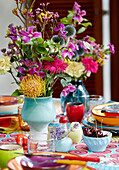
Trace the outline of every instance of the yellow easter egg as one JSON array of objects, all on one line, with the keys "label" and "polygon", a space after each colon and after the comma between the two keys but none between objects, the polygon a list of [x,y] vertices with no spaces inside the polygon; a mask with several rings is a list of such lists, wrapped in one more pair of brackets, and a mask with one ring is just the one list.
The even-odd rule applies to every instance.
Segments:
[{"label": "yellow easter egg", "polygon": [[[82,138],[82,132],[83,134],[82,128],[79,122],[73,122],[70,124],[68,138],[69,136],[72,140],[74,145],[75,144],[76,144],[80,142]],[[75,123],[76,124],[78,124],[77,128],[74,128]]]}]

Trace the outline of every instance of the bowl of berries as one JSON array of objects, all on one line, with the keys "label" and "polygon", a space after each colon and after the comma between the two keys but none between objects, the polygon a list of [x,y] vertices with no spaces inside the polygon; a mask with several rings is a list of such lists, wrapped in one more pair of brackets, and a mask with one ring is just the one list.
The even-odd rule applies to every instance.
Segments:
[{"label": "bowl of berries", "polygon": [[112,133],[108,131],[103,131],[99,129],[95,128],[97,127],[88,128],[90,127],[85,127],[83,130],[83,135],[82,135],[84,143],[87,145],[89,150],[95,152],[101,152],[105,151],[105,150],[107,146],[110,142],[112,137]]}]

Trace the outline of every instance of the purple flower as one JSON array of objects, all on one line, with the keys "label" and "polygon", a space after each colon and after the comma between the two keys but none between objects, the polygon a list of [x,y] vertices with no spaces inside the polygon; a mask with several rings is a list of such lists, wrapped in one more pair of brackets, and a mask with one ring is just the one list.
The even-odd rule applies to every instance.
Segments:
[{"label": "purple flower", "polygon": [[41,32],[33,32],[33,29],[37,27],[36,26],[32,26],[28,28],[28,32],[27,32],[24,30],[19,31],[20,35],[23,37],[22,40],[24,43],[28,43],[32,38],[35,38],[42,37],[42,36]]},{"label": "purple flower", "polygon": [[17,32],[15,28],[13,27],[11,27],[10,30],[10,34],[8,34],[8,37],[12,39],[14,41],[18,40],[17,39]]},{"label": "purple flower", "polygon": [[75,15],[74,13],[73,19],[78,21],[78,23],[81,23],[83,21],[83,17],[81,17],[86,15],[86,11],[84,10],[81,11],[80,8],[76,8],[74,9],[75,11]]},{"label": "purple flower", "polygon": [[65,130],[60,128],[61,127],[57,127],[55,128],[54,126],[53,130],[50,130],[50,134],[51,138],[58,139],[56,140],[61,140],[62,139],[64,134],[65,134],[66,131]]},{"label": "purple flower", "polygon": [[85,38],[84,36],[84,41],[88,41],[90,37],[88,34]]},{"label": "purple flower", "polygon": [[112,54],[116,53],[115,52],[114,45],[112,44],[108,44],[109,47]]},{"label": "purple flower", "polygon": [[41,62],[37,63],[34,62],[27,59],[23,60],[20,60],[19,62],[24,64],[25,66],[24,68],[23,66],[18,68],[18,72],[22,74],[24,76],[27,74],[34,75],[35,74],[43,78],[45,77],[45,72],[41,71],[42,67],[42,63]]},{"label": "purple flower", "polygon": [[72,43],[69,43],[69,44],[66,50],[63,50],[61,55],[62,55],[63,58],[66,58],[68,55],[69,60],[70,59],[72,58],[74,54],[74,53],[72,52],[76,50],[76,46]]},{"label": "purple flower", "polygon": [[76,2],[75,1],[73,8],[74,9],[82,7]]},{"label": "purple flower", "polygon": [[64,88],[62,92],[63,96],[66,97],[68,93],[69,95],[69,92],[74,92],[76,88],[74,85],[69,84],[69,85]]},{"label": "purple flower", "polygon": [[59,31],[59,29],[62,33],[64,29],[64,24],[60,23],[57,25],[58,26],[54,28],[55,31]]}]

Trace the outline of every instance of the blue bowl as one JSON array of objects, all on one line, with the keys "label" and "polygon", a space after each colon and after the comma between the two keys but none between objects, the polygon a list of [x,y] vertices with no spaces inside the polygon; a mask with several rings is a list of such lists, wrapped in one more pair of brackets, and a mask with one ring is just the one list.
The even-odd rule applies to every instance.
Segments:
[{"label": "blue bowl", "polygon": [[107,136],[103,137],[95,138],[97,137],[90,137],[82,135],[84,143],[87,145],[89,150],[95,152],[101,152],[105,151],[105,150],[107,146],[110,142],[111,141],[112,133],[107,131],[103,131],[103,134],[106,135],[107,133]]}]

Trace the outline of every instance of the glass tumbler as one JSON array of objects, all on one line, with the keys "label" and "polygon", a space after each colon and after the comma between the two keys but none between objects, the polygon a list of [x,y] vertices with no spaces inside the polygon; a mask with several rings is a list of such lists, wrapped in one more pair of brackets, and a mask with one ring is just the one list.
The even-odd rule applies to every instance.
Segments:
[{"label": "glass tumbler", "polygon": [[[28,153],[32,153],[47,152],[55,152],[55,141],[53,138],[47,139],[49,138],[40,138],[40,137],[39,135],[39,139],[36,139],[32,138],[29,134],[28,139]],[[40,135],[43,136],[43,135],[44,134]]]},{"label": "glass tumbler", "polygon": [[103,96],[99,95],[89,95],[90,101],[90,111],[94,106],[99,105],[104,103],[104,99]]}]

